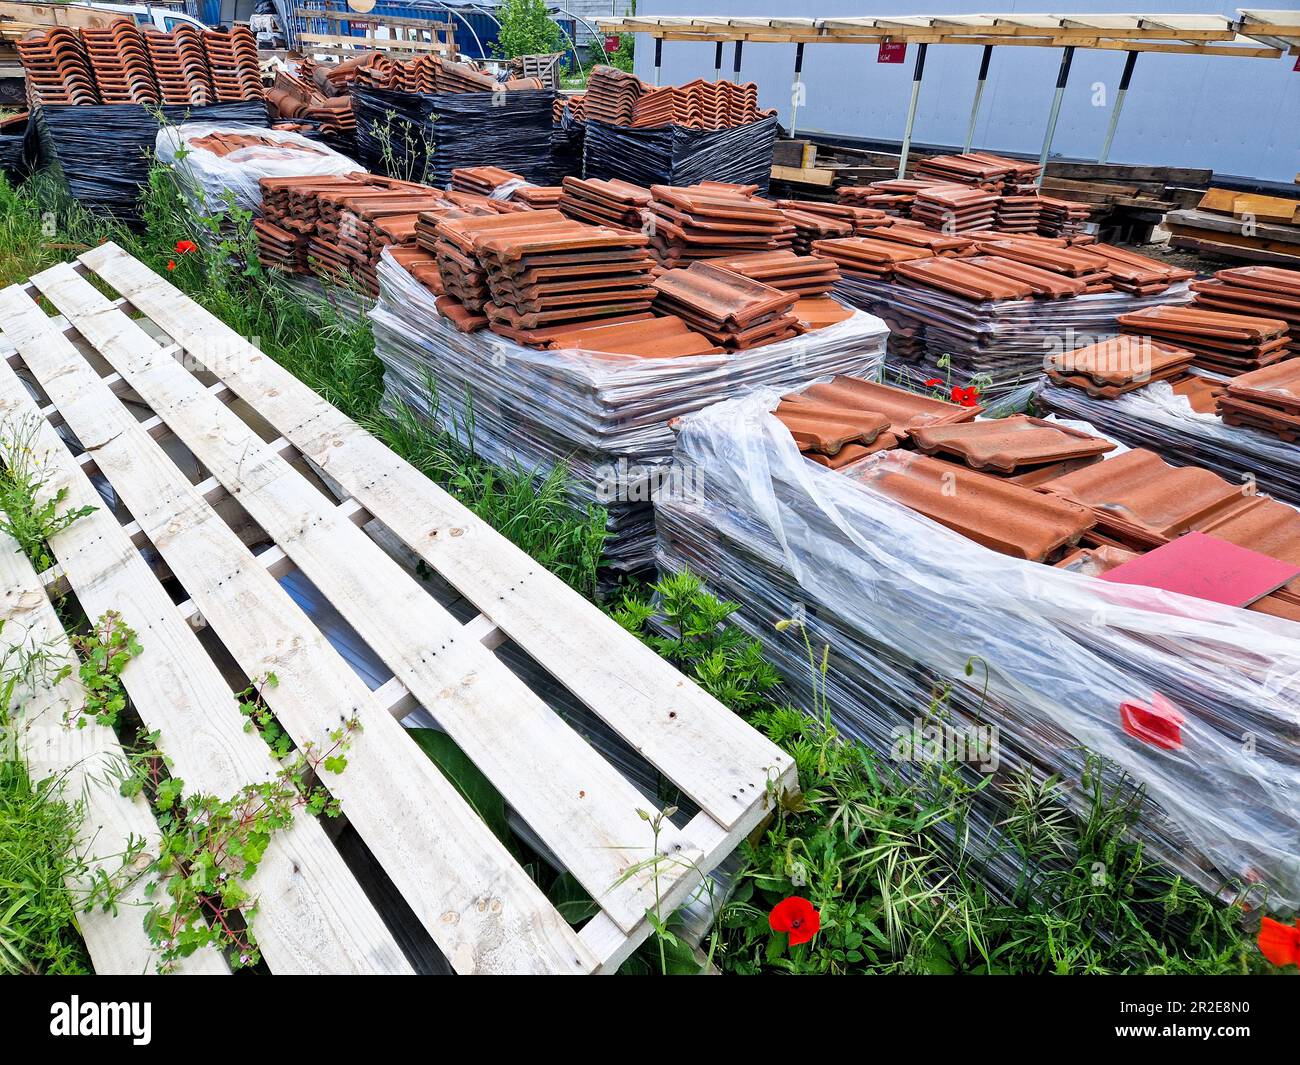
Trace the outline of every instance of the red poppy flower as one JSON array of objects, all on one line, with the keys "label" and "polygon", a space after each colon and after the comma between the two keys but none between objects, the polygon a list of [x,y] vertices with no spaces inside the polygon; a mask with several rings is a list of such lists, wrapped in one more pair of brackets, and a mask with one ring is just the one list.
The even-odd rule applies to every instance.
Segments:
[{"label": "red poppy flower", "polygon": [[979,391],[976,387],[968,387],[954,386],[951,391],[951,402],[964,406],[971,407],[978,405]]},{"label": "red poppy flower", "polygon": [[168,270],[171,271],[176,269],[176,264],[174,260],[169,260],[167,267]]},{"label": "red poppy flower", "polygon": [[1265,916],[1262,920],[1257,939],[1258,948],[1272,964],[1279,966],[1292,965],[1300,965],[1300,920],[1293,926],[1288,926]]},{"label": "red poppy flower", "polygon": [[771,909],[769,916],[769,924],[773,931],[788,933],[790,946],[810,941],[820,929],[820,914],[809,900],[799,897],[791,897],[783,900]]},{"label": "red poppy flower", "polygon": [[175,249],[177,254],[187,254],[197,251],[197,245],[192,241],[186,240],[177,241]]},{"label": "red poppy flower", "polygon": [[934,387],[942,385],[943,383],[942,379],[936,378],[930,378],[925,383],[925,387]]}]

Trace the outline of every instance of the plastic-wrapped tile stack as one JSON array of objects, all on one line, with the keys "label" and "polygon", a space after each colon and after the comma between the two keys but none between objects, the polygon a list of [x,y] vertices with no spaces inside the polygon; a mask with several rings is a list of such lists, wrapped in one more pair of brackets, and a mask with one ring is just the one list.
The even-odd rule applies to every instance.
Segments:
[{"label": "plastic-wrapped tile stack", "polygon": [[[840,731],[871,745],[903,775],[925,773],[923,734],[939,732],[973,779],[995,774],[988,802],[1023,769],[1039,779],[1058,773],[1068,796],[1082,811],[1090,800],[1082,778],[1089,750],[1106,760],[1102,780],[1135,800],[1141,815],[1133,830],[1149,853],[1212,893],[1262,881],[1274,905],[1300,905],[1300,813],[1292,800],[1300,781],[1293,689],[1300,674],[1300,625],[1280,617],[1092,577],[1113,547],[1067,553],[1058,566],[1015,556],[955,531],[962,525],[1039,550],[1060,541],[1049,562],[1113,503],[1141,499],[1186,512],[1210,491],[1207,473],[1165,468],[1136,452],[1118,454],[1057,479],[1049,496],[934,458],[889,448],[835,472],[808,461],[772,411],[780,394],[768,391],[712,407],[682,421],[674,468],[700,476],[692,492],[666,493],[656,499],[660,567],[672,572],[690,568],[721,598],[743,604],[735,618],[782,672],[794,703],[811,710],[825,700]],[[1263,526],[1237,486],[1219,482],[1217,535]],[[996,845],[997,807],[986,807],[959,842],[976,857]],[[1009,853],[989,870],[993,884],[1007,890],[1020,886],[1021,864]],[[930,469],[947,465],[958,489],[945,495]],[[818,658],[828,647],[828,670],[810,667],[805,636]],[[934,520],[911,506],[929,501],[937,508]],[[776,622],[793,617],[803,623],[779,632]],[[1287,557],[1300,546],[1293,523]],[[1071,481],[1085,473],[1095,489]],[[1183,482],[1195,472],[1197,492]]]},{"label": "plastic-wrapped tile stack", "polygon": [[435,295],[403,269],[389,250],[379,268],[380,299],[371,314],[379,357],[385,366],[385,405],[405,405],[432,420],[493,463],[542,475],[562,465],[567,469],[576,504],[607,507],[610,533],[604,560],[612,569],[628,573],[643,570],[651,560],[653,533],[651,497],[657,491],[673,444],[669,419],[763,384],[788,387],[834,373],[874,374],[882,362],[886,330],[877,318],[861,313],[790,340],[736,352],[723,352],[692,329],[668,317],[557,331],[549,343],[590,347],[529,348],[491,332],[462,333],[438,311]]}]

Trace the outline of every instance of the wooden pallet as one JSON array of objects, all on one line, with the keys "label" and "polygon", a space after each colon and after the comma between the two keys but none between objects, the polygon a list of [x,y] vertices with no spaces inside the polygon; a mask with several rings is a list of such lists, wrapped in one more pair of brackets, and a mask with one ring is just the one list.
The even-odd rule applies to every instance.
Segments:
[{"label": "wooden pallet", "polygon": [[[51,540],[57,566],[38,577],[12,543],[2,544],[4,641],[61,637],[47,595],[68,587],[91,619],[118,610],[144,647],[121,676],[133,704],[189,788],[225,797],[277,768],[260,736],[245,731],[234,696],[241,678],[279,677],[264,698],[296,744],[321,746],[342,721],[360,719],[343,773],[321,775],[354,829],[436,948],[457,972],[593,972],[614,970],[651,931],[647,910],[670,911],[691,897],[705,875],[766,817],[778,792],[798,786],[790,758],[242,337],[119,248],[107,243],[0,293],[0,333],[13,349],[0,366],[0,423],[31,420],[51,490],[67,487],[66,507],[98,506]],[[261,902],[252,926],[273,972],[405,972],[409,954],[315,819],[302,817],[274,837],[251,888]],[[580,928],[572,927],[398,722],[416,706],[424,707],[489,780],[546,854],[584,886],[600,910]],[[693,814],[662,833],[657,868],[649,828],[638,812],[658,806],[506,662],[505,651],[528,658],[633,756],[680,790]],[[85,937],[99,971],[144,971],[151,955],[136,910],[96,916]],[[368,685],[282,585],[291,576],[310,582],[389,677]],[[93,853],[108,867],[125,832],[154,839],[148,811],[106,789],[89,792],[90,826],[107,826]],[[26,721],[57,730],[77,692],[66,681],[27,700]],[[394,544],[478,609],[462,623],[398,559]],[[102,760],[121,755],[111,731],[90,728]],[[111,511],[91,480],[105,480],[122,506]],[[191,968],[220,969],[221,957],[190,958]],[[44,393],[34,402],[19,376],[21,369]]]}]

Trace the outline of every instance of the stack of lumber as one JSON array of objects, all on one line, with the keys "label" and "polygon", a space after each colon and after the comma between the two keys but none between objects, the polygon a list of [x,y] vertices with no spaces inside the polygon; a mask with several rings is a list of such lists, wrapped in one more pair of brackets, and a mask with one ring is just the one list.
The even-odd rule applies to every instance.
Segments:
[{"label": "stack of lumber", "polygon": [[1263,262],[1294,267],[1300,266],[1300,198],[1239,192],[1211,187],[1194,208],[1171,212],[1164,221],[1171,234],[1171,246],[1223,258]]}]

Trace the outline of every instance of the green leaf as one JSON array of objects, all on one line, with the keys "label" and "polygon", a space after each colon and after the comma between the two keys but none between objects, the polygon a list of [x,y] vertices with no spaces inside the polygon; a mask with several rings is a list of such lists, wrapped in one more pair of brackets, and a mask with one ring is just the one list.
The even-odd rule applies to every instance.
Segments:
[{"label": "green leaf", "polygon": [[506,817],[504,800],[475,765],[446,734],[434,729],[408,729],[408,733],[438,767],[496,836],[503,841],[508,841],[510,834]]}]

